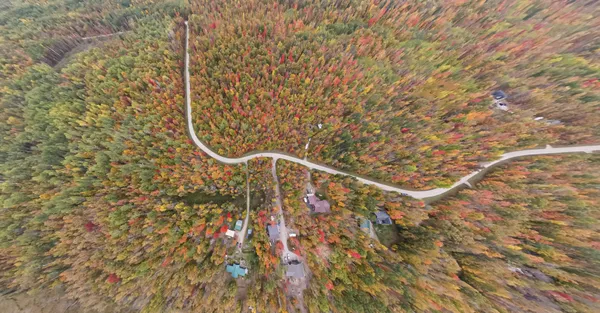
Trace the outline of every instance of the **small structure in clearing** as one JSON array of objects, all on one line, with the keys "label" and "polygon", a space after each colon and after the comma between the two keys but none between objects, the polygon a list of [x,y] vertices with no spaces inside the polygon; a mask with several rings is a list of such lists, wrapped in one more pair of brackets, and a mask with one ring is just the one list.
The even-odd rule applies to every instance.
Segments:
[{"label": "small structure in clearing", "polygon": [[229,229],[228,229],[225,234],[226,234],[227,237],[232,238],[235,236],[235,232],[233,230]]},{"label": "small structure in clearing", "polygon": [[237,231],[241,231],[242,230],[243,222],[242,220],[237,220],[235,226],[235,228],[233,228]]},{"label": "small structure in clearing", "polygon": [[494,91],[491,95],[497,108],[504,111],[508,111],[508,106],[506,102],[506,98],[507,98],[506,94],[502,91],[500,90],[496,90],[498,91]]},{"label": "small structure in clearing", "polygon": [[374,213],[376,216],[376,223],[382,225],[391,225],[392,223],[391,217],[384,211],[378,211]]}]

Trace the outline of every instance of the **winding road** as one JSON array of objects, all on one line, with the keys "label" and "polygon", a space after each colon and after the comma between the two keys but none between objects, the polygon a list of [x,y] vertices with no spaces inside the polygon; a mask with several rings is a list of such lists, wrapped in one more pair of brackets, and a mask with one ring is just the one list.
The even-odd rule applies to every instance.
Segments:
[{"label": "winding road", "polygon": [[[468,184],[469,179],[477,175],[480,171],[475,171],[470,174],[465,176],[448,188],[439,188],[421,191],[409,190],[405,189],[389,184],[382,183],[323,165],[282,153],[276,152],[254,152],[238,158],[230,158],[219,155],[199,140],[193,127],[190,91],[189,56],[189,26],[186,20],[185,69],[185,92],[187,124],[190,137],[193,141],[200,149],[211,157],[222,163],[229,164],[235,164],[244,163],[251,159],[264,157],[272,158],[275,163],[278,159],[283,159],[289,161],[305,166],[311,169],[322,171],[331,174],[350,176],[367,185],[373,185],[386,191],[393,191],[419,199],[435,197],[450,191],[464,184]],[[554,147],[548,146],[542,149],[535,149],[516,151],[503,154],[500,159],[483,164],[483,168],[489,168],[508,160],[525,156],[545,155],[571,153],[591,153],[595,151],[600,151],[600,145],[586,145],[584,146]]]}]

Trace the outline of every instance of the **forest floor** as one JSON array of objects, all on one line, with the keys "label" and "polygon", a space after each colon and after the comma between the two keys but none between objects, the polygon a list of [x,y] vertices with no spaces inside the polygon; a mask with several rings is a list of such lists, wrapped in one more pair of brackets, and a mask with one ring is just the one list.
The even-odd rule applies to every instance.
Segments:
[{"label": "forest floor", "polygon": [[57,291],[50,291],[46,290],[40,292],[35,295],[31,295],[24,293],[13,295],[0,296],[0,312],[7,313],[89,313],[93,313],[93,311],[85,310],[80,307],[76,301],[68,299],[61,295],[61,293]]},{"label": "forest floor", "polygon": [[378,237],[381,243],[387,247],[391,247],[391,246],[399,241],[398,230],[396,224],[386,225],[376,225],[372,224],[372,228],[376,234],[376,237]]}]

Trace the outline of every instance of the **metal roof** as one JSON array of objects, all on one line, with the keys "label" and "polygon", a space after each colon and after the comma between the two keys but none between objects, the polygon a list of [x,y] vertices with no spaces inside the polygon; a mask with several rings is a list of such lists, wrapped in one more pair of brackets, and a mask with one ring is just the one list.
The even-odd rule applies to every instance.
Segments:
[{"label": "metal roof", "polygon": [[238,231],[242,229],[243,221],[241,220],[237,220],[235,226],[235,230]]},{"label": "metal roof", "polygon": [[240,266],[240,265],[236,263],[237,264],[227,265],[226,267],[226,271],[230,273],[232,273],[231,274],[233,278],[237,278],[240,276],[244,276],[246,275],[248,271],[247,268],[244,268]]}]

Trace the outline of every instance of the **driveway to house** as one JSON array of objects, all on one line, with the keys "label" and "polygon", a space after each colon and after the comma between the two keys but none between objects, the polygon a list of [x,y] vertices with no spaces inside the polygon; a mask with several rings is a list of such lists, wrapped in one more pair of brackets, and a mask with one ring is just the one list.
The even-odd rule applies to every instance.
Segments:
[{"label": "driveway to house", "polygon": [[246,215],[243,226],[241,232],[238,232],[238,239],[239,243],[238,250],[241,252],[243,248],[244,241],[247,235],[247,231],[249,222],[250,208],[250,195],[249,174],[249,170],[247,162],[246,164],[246,182],[247,188],[246,186],[247,192],[247,204]]},{"label": "driveway to house", "polygon": [[280,240],[283,246],[282,257],[283,260],[286,261],[285,257],[288,256],[287,262],[288,261],[297,259],[296,254],[291,252],[288,248],[287,240],[288,238],[288,231],[285,222],[283,211],[283,204],[279,180],[277,175],[276,166],[277,158],[273,158],[272,165],[272,175],[276,185],[276,196],[275,194],[276,204],[279,209],[279,220],[280,218],[279,227]]},{"label": "driveway to house", "polygon": [[[417,191],[404,189],[394,185],[375,181],[365,177],[363,177],[310,161],[306,159],[302,159],[280,152],[253,152],[237,158],[230,158],[219,155],[199,140],[193,126],[192,117],[189,65],[189,26],[186,20],[185,71],[184,69],[185,85],[186,115],[189,135],[193,142],[197,146],[205,153],[211,157],[222,163],[229,164],[236,164],[243,163],[255,158],[271,158],[275,160],[282,159],[296,163],[307,167],[311,169],[322,171],[331,174],[350,176],[367,185],[373,185],[386,191],[393,191],[419,199],[431,198],[446,193],[467,183],[473,177],[477,175],[480,171],[475,171],[470,174],[465,176],[448,188],[437,188],[429,190]],[[596,151],[600,151],[600,145],[584,145],[586,146],[552,147],[548,146],[542,149],[533,149],[511,152],[503,154],[500,159],[483,164],[484,168],[490,168],[504,161],[519,157],[570,153],[591,153]]]},{"label": "driveway to house", "polygon": [[379,239],[375,231],[373,223],[371,221],[367,219],[369,223],[369,236],[373,239],[379,241]]}]

